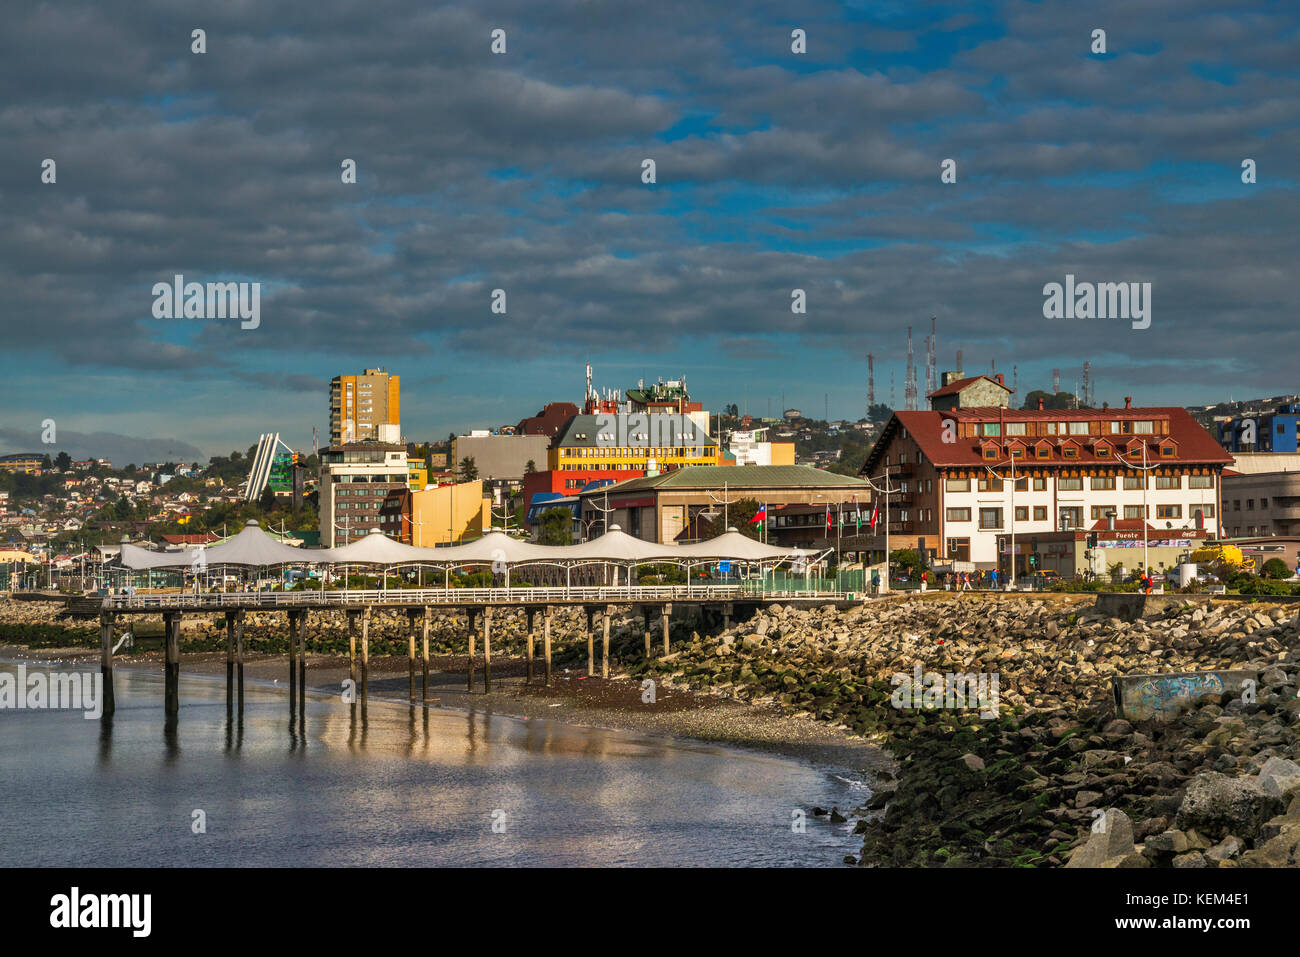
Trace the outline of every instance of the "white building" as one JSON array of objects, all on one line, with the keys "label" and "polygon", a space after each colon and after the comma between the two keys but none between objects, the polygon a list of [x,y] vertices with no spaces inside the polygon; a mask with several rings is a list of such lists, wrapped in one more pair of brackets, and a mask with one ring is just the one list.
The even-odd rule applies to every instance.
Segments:
[{"label": "white building", "polygon": [[1221,514],[1220,474],[1233,459],[1183,408],[1130,408],[1119,409],[1054,411],[983,407],[895,413],[861,471],[880,485],[886,471],[898,492],[890,498],[890,548],[921,548],[932,558],[975,562],[979,568],[1009,567],[1011,533],[1016,535],[1019,574],[1029,570],[1027,541],[1063,533],[1107,530],[1112,515],[1117,529],[1135,530],[1153,539],[1184,539],[1175,532],[1218,534]]}]

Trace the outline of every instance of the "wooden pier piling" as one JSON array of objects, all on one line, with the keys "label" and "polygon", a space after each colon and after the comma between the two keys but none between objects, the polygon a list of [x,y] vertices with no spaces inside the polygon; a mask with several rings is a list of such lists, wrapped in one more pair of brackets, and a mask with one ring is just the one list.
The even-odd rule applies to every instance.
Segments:
[{"label": "wooden pier piling", "polygon": [[242,716],[244,709],[244,639],[245,613],[242,609],[236,612],[235,640],[237,690],[237,702],[239,714]]},{"label": "wooden pier piling", "polygon": [[662,618],[662,630],[663,652],[664,657],[668,656],[670,652],[670,622],[672,611],[672,603],[666,603],[663,605]]},{"label": "wooden pier piling", "polygon": [[115,616],[111,613],[102,613],[100,617],[101,633],[101,672],[103,684],[102,696],[103,700],[102,716],[111,716],[115,708],[113,681],[112,652],[112,644]]},{"label": "wooden pier piling", "polygon": [[547,687],[551,684],[552,658],[551,633],[552,608],[548,604],[543,613],[544,641],[543,647],[545,676],[544,682]]},{"label": "wooden pier piling", "polygon": [[361,669],[361,685],[363,706],[367,697],[368,681],[369,641],[369,629],[371,618],[372,606],[366,606],[362,614],[362,646]]},{"label": "wooden pier piling", "polygon": [[492,606],[486,606],[483,617],[485,666],[484,673],[484,694],[489,693],[491,689],[491,634]]},{"label": "wooden pier piling", "polygon": [[431,610],[430,606],[423,606],[422,633],[422,697],[423,703],[427,708],[428,696],[429,654],[429,635],[431,619]]},{"label": "wooden pier piling", "polygon": [[179,708],[179,639],[181,616],[179,612],[165,612],[164,617],[165,641],[165,714],[169,717],[177,715]]},{"label": "wooden pier piling", "polygon": [[468,620],[468,668],[467,691],[472,693],[474,680],[475,668],[475,612],[472,608],[467,610]]},{"label": "wooden pier piling", "polygon": [[226,613],[226,631],[227,635],[226,660],[226,686],[227,712],[229,716],[233,711],[234,703],[235,644],[235,618],[239,612],[232,611]]},{"label": "wooden pier piling", "polygon": [[587,657],[587,673],[588,677],[594,676],[594,652],[593,609],[589,606],[584,607],[586,619]]},{"label": "wooden pier piling", "polygon": [[529,607],[526,611],[526,684],[531,684],[534,676],[535,621],[538,609]]},{"label": "wooden pier piling", "polygon": [[604,680],[609,678],[609,657],[610,635],[610,619],[613,607],[607,605],[602,615],[603,632],[602,641],[602,657],[601,676]]},{"label": "wooden pier piling", "polygon": [[415,672],[416,650],[416,630],[418,609],[407,609],[409,635],[408,640],[408,664],[409,692],[408,696],[409,702],[414,703],[415,699]]}]

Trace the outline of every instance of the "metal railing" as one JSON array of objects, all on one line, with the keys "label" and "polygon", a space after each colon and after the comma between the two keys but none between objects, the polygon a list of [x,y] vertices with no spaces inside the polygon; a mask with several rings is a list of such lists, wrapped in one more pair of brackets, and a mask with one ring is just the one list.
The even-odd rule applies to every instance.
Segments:
[{"label": "metal railing", "polygon": [[397,606],[494,604],[599,603],[623,604],[643,602],[701,601],[723,601],[736,599],[819,598],[833,600],[845,597],[845,593],[835,589],[819,590],[818,585],[834,583],[794,579],[782,588],[759,588],[756,581],[721,584],[483,588],[361,589],[314,591],[271,591],[113,595],[101,599],[103,610],[187,609],[193,610],[253,607],[275,609],[363,605],[386,605]]}]

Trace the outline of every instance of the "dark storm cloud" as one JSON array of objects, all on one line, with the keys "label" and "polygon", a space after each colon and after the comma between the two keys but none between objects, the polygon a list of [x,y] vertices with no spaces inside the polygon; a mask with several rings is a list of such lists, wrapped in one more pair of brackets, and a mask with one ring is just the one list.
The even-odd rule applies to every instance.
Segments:
[{"label": "dark storm cloud", "polygon": [[[1293,260],[1300,97],[1294,9],[1206,2],[1001,4],[990,23],[948,6],[902,6],[886,21],[846,20],[838,4],[614,3],[393,4],[249,2],[211,8],[149,0],[129,5],[29,5],[9,13],[0,42],[0,283],[8,353],[67,366],[163,372],[304,393],[326,381],[292,367],[298,357],[353,363],[359,355],[403,356],[435,382],[455,352],[519,355],[607,349],[652,354],[706,344],[755,359],[784,353],[795,336],[814,351],[864,346],[938,313],[949,338],[1028,361],[1106,354],[1115,368],[1153,354],[1195,367],[1213,389],[1257,362],[1266,374],[1286,375],[1280,358],[1300,348],[1287,314]],[[1156,311],[1149,331],[1051,324],[1041,317],[1042,286],[1070,272],[1095,281],[1153,281]],[[151,286],[180,272],[192,281],[260,280],[262,325],[249,331],[232,322],[153,319]],[[1274,341],[1266,356],[1224,345],[1225,329],[1267,331]],[[942,29],[978,27],[947,57],[920,59]],[[791,27],[808,29],[809,57],[790,56]],[[1259,160],[1260,185],[1240,184],[1240,159]],[[1180,164],[1222,168],[1213,190]],[[1108,56],[1089,56],[1090,31],[1107,29]],[[38,183],[42,158],[58,159],[58,185]],[[488,54],[492,28],[507,29],[509,54]],[[939,162],[958,159],[958,185],[939,184]],[[809,314],[790,313],[790,289],[807,290]],[[192,28],[207,30],[208,54],[189,53]],[[358,161],[357,185],[339,183],[343,158]],[[488,310],[496,288],[508,292],[507,316]],[[641,161],[656,160],[658,184],[641,184]]]}]

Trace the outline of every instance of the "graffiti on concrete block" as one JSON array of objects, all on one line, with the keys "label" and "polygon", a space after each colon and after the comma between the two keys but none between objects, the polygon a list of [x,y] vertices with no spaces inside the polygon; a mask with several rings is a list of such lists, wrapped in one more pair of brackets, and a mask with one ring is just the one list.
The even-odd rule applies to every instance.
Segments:
[{"label": "graffiti on concrete block", "polygon": [[1246,680],[1255,678],[1255,673],[1247,671],[1209,671],[1147,675],[1133,675],[1113,679],[1114,693],[1118,715],[1130,720],[1167,719],[1194,700],[1205,695],[1234,694],[1240,693]]}]

